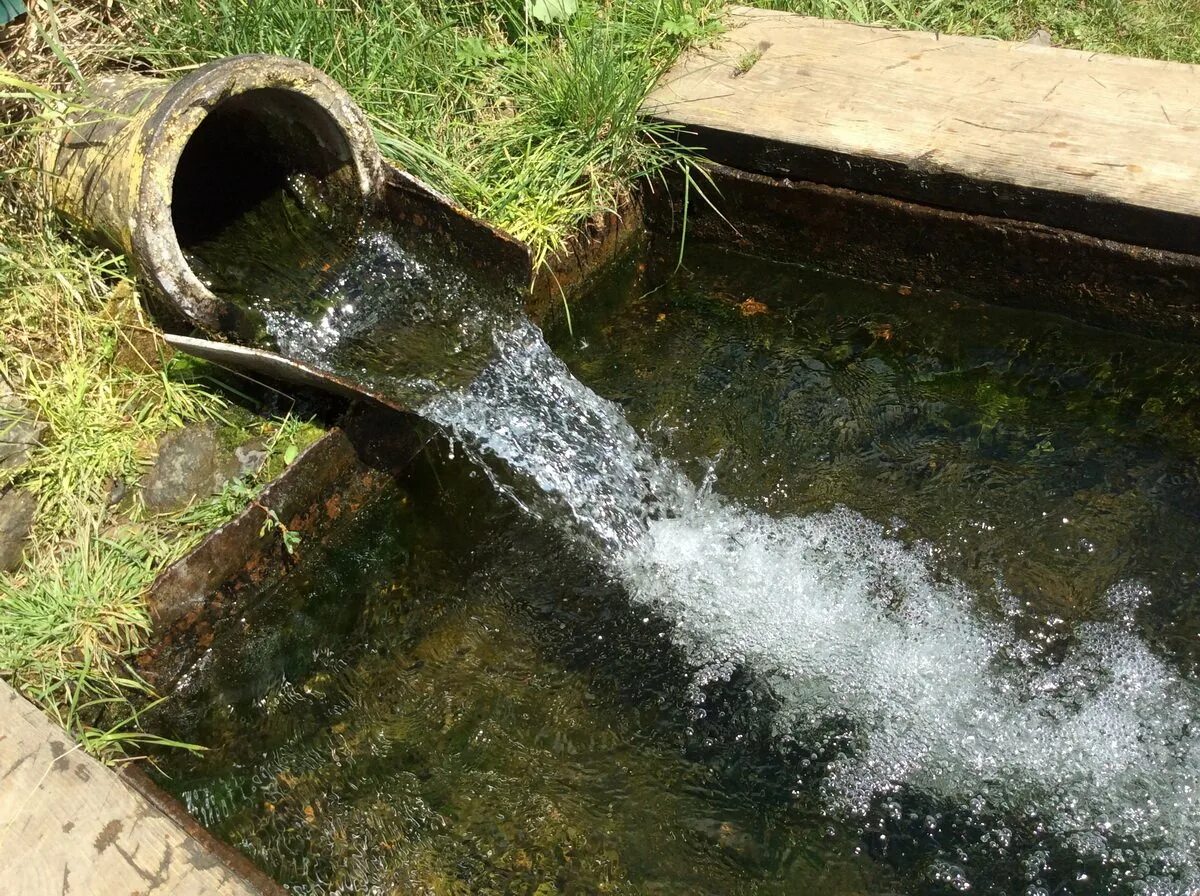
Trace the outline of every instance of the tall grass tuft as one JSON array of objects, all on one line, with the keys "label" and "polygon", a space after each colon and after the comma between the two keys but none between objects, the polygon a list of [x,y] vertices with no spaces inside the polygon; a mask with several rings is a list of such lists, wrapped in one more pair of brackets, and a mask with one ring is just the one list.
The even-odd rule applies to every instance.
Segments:
[{"label": "tall grass tuft", "polygon": [[137,712],[130,700],[132,695],[151,696],[151,690],[129,665],[150,625],[142,595],[158,568],[155,541],[138,532],[104,538],[94,529],[80,531],[77,541],[60,556],[43,554],[18,577],[0,577],[0,672],[51,713],[91,753],[111,759],[132,745],[171,743],[138,729]]},{"label": "tall grass tuft", "polygon": [[481,216],[533,245],[539,261],[568,244],[584,222],[605,211],[621,209],[633,182],[688,159],[667,130],[641,121],[636,111],[661,72],[689,42],[716,35],[719,4],[713,0],[580,0],[573,14],[560,22],[539,22],[521,0],[481,3],[464,0],[356,0],[352,3],[315,3],[310,0],[277,0],[269,4],[245,0],[150,0],[133,10],[134,51],[159,67],[188,66],[233,53],[268,52],[300,57],[323,69],[349,89],[371,118],[383,150],[400,164]]}]

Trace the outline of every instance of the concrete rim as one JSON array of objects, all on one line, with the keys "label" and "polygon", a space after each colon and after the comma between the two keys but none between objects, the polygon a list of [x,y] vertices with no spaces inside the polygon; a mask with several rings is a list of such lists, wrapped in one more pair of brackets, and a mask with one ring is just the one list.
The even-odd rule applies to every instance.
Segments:
[{"label": "concrete rim", "polygon": [[384,184],[384,165],[367,119],[345,89],[315,67],[296,59],[262,54],[229,57],[203,66],[172,85],[152,114],[141,136],[144,164],[130,230],[132,250],[141,274],[188,323],[215,334],[221,331],[223,303],[199,279],[188,265],[177,237],[172,214],[173,181],[183,150],[202,122],[226,100],[251,91],[263,89],[281,90],[303,97],[318,107],[342,138],[352,168],[353,186],[362,197],[364,210],[378,202]]}]

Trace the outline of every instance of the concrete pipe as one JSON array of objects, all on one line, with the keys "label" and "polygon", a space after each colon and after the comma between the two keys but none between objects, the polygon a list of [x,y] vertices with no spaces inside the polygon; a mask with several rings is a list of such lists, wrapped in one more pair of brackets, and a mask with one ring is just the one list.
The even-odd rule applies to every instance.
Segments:
[{"label": "concrete pipe", "polygon": [[359,215],[381,197],[385,169],[365,117],[343,88],[312,66],[293,59],[258,54],[227,58],[204,66],[175,82],[131,74],[109,75],[96,80],[50,159],[51,190],[57,210],[93,237],[128,256],[158,312],[213,334],[225,330],[227,308],[191,270],[184,255],[189,246],[220,231],[299,174],[319,184],[323,200]]}]

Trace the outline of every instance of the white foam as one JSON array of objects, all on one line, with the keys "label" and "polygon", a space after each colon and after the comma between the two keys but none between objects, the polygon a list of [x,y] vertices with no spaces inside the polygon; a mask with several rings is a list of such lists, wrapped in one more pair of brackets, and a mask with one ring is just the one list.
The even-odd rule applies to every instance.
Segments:
[{"label": "white foam", "polygon": [[[830,730],[851,728],[854,741],[825,769],[821,787],[831,810],[859,816],[893,797],[915,794],[984,817],[1035,818],[1076,853],[1121,866],[1120,885],[1145,893],[1187,893],[1200,886],[1200,741],[1191,726],[1200,703],[1197,687],[1159,658],[1130,629],[1140,592],[1135,584],[1118,585],[1107,595],[1112,621],[1078,626],[1068,656],[1052,664],[1037,644],[1021,641],[1006,621],[982,616],[967,588],[938,574],[930,547],[902,543],[849,509],[803,517],[773,517],[738,506],[691,484],[673,463],[657,458],[615,406],[578,382],[528,321],[492,319],[480,313],[469,324],[492,328],[493,360],[469,386],[430,398],[420,411],[458,438],[509,496],[585,540],[636,600],[672,620],[677,640],[701,670],[696,679],[698,700],[707,682],[744,668],[770,684],[782,701],[777,734],[819,746]],[[344,322],[305,328],[281,319],[281,343],[319,363],[346,328]],[[1002,849],[1013,835],[1003,824],[987,835]],[[956,886],[969,883],[962,869],[947,866],[943,876]],[[1031,892],[1036,891],[1040,853],[1029,856]]]},{"label": "white foam", "polygon": [[[1200,741],[1191,729],[1200,694],[1128,629],[1139,588],[1121,584],[1108,595],[1114,621],[1079,626],[1067,658],[1051,665],[1036,644],[1023,643],[1003,619],[986,620],[963,585],[938,575],[931,548],[890,539],[880,526],[849,510],[783,519],[752,511],[690,486],[672,463],[656,459],[613,404],[598,397],[574,378],[531,325],[523,322],[497,333],[497,359],[473,386],[430,403],[423,411],[476,451],[502,461],[560,506],[573,528],[592,538],[633,599],[672,620],[677,640],[702,669],[699,684],[738,669],[751,669],[782,697],[777,734],[816,742],[833,726],[854,728],[856,746],[828,765],[821,786],[831,810],[863,816],[888,795],[914,794],[990,817],[1036,817],[1075,851],[1103,860],[1113,844],[1138,844],[1144,892],[1187,893],[1200,885]],[[1002,849],[1012,834],[1002,826],[991,835]]]}]

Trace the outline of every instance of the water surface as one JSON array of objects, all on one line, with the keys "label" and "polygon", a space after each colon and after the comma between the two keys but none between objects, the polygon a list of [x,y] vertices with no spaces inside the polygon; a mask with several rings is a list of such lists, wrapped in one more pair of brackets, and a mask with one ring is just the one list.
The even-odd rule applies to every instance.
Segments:
[{"label": "water surface", "polygon": [[[232,645],[209,656],[166,728],[216,748],[197,761],[168,757],[171,785],[209,825],[298,892],[692,893],[1183,892],[1195,885],[1200,749],[1191,727],[1196,697],[1197,364],[1190,350],[1086,329],[1056,318],[832,278],[703,249],[656,291],[636,264],[622,271],[550,341],[566,367],[520,318],[489,313],[463,319],[456,338],[475,348],[490,336],[492,358],[475,381],[424,393],[423,412],[455,434],[459,447],[436,446],[408,484],[327,555],[265,597]],[[409,388],[415,373],[389,369],[365,325],[305,329],[294,310],[265,303],[290,351]]]}]

